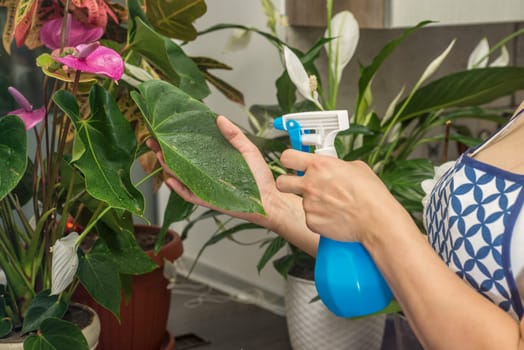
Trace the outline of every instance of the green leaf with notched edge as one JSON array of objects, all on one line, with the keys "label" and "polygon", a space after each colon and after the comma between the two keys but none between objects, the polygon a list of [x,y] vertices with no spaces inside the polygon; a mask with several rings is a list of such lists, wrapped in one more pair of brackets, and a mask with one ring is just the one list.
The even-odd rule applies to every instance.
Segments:
[{"label": "green leaf with notched edge", "polygon": [[74,164],[80,169],[84,176],[88,193],[97,199],[103,201],[113,208],[125,209],[137,215],[143,215],[144,207],[144,199],[142,195],[131,182],[130,174],[136,148],[136,139],[130,124],[121,113],[109,93],[102,87],[94,85],[89,96],[91,115],[87,120],[81,118],[75,97],[70,93],[64,90],[57,91],[52,99],[68,116],[74,124],[76,131],[75,145],[81,142],[82,146],[74,157]]},{"label": "green leaf with notched edge", "polygon": [[88,344],[79,327],[70,322],[58,319],[59,318],[47,318],[41,325],[38,334],[28,336],[24,342],[24,350],[89,350]]},{"label": "green leaf with notched edge", "polygon": [[146,14],[148,19],[158,32],[168,37],[188,41],[194,40],[197,36],[197,32],[193,24],[195,20],[205,14],[208,9],[204,0],[176,0],[174,1],[146,1]]},{"label": "green leaf with notched edge", "polygon": [[139,107],[151,133],[158,141],[162,150],[166,163],[173,172],[187,187],[203,200],[222,209],[240,212],[247,212],[264,213],[256,183],[249,168],[239,152],[233,148],[221,134],[216,125],[216,115],[204,104],[192,98],[176,87],[162,81],[148,81],[139,86],[140,96],[137,92],[131,95]]},{"label": "green leaf with notched edge", "polygon": [[22,333],[26,333],[38,329],[43,321],[51,317],[62,318],[67,310],[67,304],[58,299],[58,295],[50,295],[50,290],[45,290],[37,295],[31,302],[24,318]]},{"label": "green leaf with notched edge", "polygon": [[156,68],[160,70],[171,83],[175,84],[188,94],[197,99],[202,99],[208,96],[210,92],[209,88],[203,76],[198,67],[192,59],[186,55],[182,49],[172,40],[159,34],[142,21],[139,17],[136,17],[134,22],[130,44],[131,48],[140,54],[145,58]]},{"label": "green leaf with notched edge", "polygon": [[95,248],[89,253],[82,256],[79,261],[79,268],[77,274],[82,284],[96,302],[104,307],[115,315],[119,319],[120,312],[121,286],[120,277],[118,268],[112,259],[104,252],[100,252]]},{"label": "green leaf with notched edge", "polygon": [[0,200],[15,188],[24,175],[27,164],[27,148],[26,131],[24,122],[18,116],[8,115],[10,116],[0,117],[0,168],[3,170],[0,174]]}]

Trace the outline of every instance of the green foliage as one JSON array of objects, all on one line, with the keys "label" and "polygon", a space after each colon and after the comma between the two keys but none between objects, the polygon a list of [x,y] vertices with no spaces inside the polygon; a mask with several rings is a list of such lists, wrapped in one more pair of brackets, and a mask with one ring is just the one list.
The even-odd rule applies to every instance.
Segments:
[{"label": "green foliage", "polygon": [[204,15],[207,10],[206,4],[204,0],[185,0],[181,1],[146,1],[146,13],[150,22],[159,33],[168,37],[187,41],[194,40],[197,36],[197,32],[193,24],[195,20]]},{"label": "green foliage", "polygon": [[[215,114],[205,105],[187,96],[179,89],[165,82],[157,81],[150,81],[142,84],[139,88],[141,96],[134,92],[133,98],[142,111],[149,129],[159,143],[163,153],[165,162],[177,177],[194,193],[206,202],[226,210],[264,213],[259,197],[258,189],[250,170],[242,157],[225,139],[216,128],[215,121]],[[199,140],[196,145],[193,140]]]},{"label": "green foliage", "polygon": [[56,318],[51,317],[42,322],[38,335],[32,335],[28,336],[24,343],[24,350],[69,350],[73,349],[78,350],[89,350],[88,344],[80,330],[77,326],[69,322]]},{"label": "green foliage", "polygon": [[[177,0],[165,2],[130,0],[125,4],[107,3],[107,8],[86,8],[90,18],[100,17],[91,11],[112,11],[119,21],[111,21],[99,43],[89,55],[102,48],[107,54],[95,74],[84,68],[90,63],[84,59],[78,67],[62,65],[59,58],[81,50],[80,45],[42,53],[35,62],[35,69],[41,70],[44,76],[41,89],[47,111],[31,133],[35,135],[34,154],[28,155],[28,133],[23,120],[32,108],[20,98],[8,99],[0,104],[15,115],[0,116],[0,268],[7,278],[7,286],[0,285],[0,337],[7,337],[15,330],[21,330],[25,337],[24,349],[88,349],[80,328],[63,320],[78,285],[82,285],[95,301],[119,318],[122,293],[128,291],[133,276],[150,272],[159,268],[138,243],[134,235],[135,220],[149,222],[144,213],[147,205],[141,185],[150,178],[163,179],[159,165],[145,166],[146,176],[135,183],[130,172],[139,157],[156,157],[143,143],[151,135],[161,143],[169,167],[197,193],[214,204],[231,210],[264,213],[253,176],[240,154],[222,137],[215,124],[215,114],[200,101],[210,94],[208,81],[233,102],[243,103],[242,93],[208,71],[216,69],[231,70],[229,66],[208,57],[191,58],[173,39],[194,40],[199,34],[192,23],[207,12],[205,0]],[[171,223],[182,220],[192,213],[194,207],[172,193],[156,249],[162,245],[167,228]],[[39,2],[39,13],[72,13],[75,21],[87,21],[69,8],[69,3]],[[28,21],[40,24],[43,19],[28,12]],[[24,108],[17,110],[11,105],[14,99]],[[0,85],[7,85],[2,74]],[[108,73],[106,65],[114,70]]]},{"label": "green foliage", "polygon": [[0,175],[0,199],[4,198],[8,193],[14,189],[24,174],[26,167],[27,154],[26,133],[24,124],[22,120],[15,116],[7,116],[0,119],[0,168],[4,170]]}]

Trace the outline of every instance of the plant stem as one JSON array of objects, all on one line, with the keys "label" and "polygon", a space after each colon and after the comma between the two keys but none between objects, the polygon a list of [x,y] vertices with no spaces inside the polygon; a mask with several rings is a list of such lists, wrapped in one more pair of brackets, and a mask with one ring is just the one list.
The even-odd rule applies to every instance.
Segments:
[{"label": "plant stem", "polygon": [[94,220],[93,218],[84,229],[82,233],[79,237],[76,242],[76,246],[78,247],[98,221],[108,212],[112,209],[110,206],[106,207],[99,215],[98,213],[102,207],[104,203],[100,203],[100,205],[93,216]]},{"label": "plant stem", "polygon": [[[327,100],[329,105],[326,107],[329,109],[334,109],[334,105],[336,104],[336,75],[335,77],[336,72],[333,71],[332,67],[336,65],[331,64],[334,58],[333,47],[330,41],[328,44],[328,96]],[[328,37],[331,38],[332,34],[331,22],[332,14],[333,0],[326,0],[327,25],[327,29]]]},{"label": "plant stem", "polygon": [[148,174],[134,185],[135,187],[139,187],[141,185],[149,179],[162,171],[163,170],[161,167],[156,169],[155,170]]}]

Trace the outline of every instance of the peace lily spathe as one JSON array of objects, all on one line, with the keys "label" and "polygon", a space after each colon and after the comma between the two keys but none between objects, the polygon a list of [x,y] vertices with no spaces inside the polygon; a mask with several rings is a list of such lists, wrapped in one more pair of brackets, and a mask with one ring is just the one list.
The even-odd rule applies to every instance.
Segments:
[{"label": "peace lily spathe", "polygon": [[176,283],[177,272],[176,267],[173,261],[170,261],[164,258],[163,276],[167,279],[168,283],[167,287],[165,288],[170,290],[174,288]]},{"label": "peace lily spathe", "polygon": [[355,52],[359,39],[359,25],[352,13],[348,11],[343,11],[336,14],[331,21],[331,27],[327,29],[324,35],[325,38],[334,38],[326,44],[325,48],[328,54],[333,56],[330,62],[331,66],[330,68],[334,74],[338,83],[341,79],[343,68],[349,63]]},{"label": "peace lily spathe", "polygon": [[[467,68],[469,70],[476,68],[484,68],[488,67],[488,63],[490,48],[488,40],[484,37],[485,38],[481,39],[477,45],[471,53],[468,59]],[[502,46],[500,56],[493,61],[493,62],[489,64],[489,67],[503,67],[509,65],[510,61],[509,53],[506,46]]]},{"label": "peace lily spathe", "polygon": [[[306,71],[300,60],[294,52],[286,46],[284,46],[284,56],[286,69],[288,73],[291,80],[301,95],[312,102],[321,109],[323,109],[318,99],[318,95],[317,91],[312,88],[311,80]],[[315,83],[317,78],[314,78]]]},{"label": "peace lily spathe", "polygon": [[76,242],[79,237],[78,232],[71,232],[70,234],[56,241],[55,245],[51,248],[52,252],[52,264],[51,295],[55,295],[59,294],[67,288],[73,280],[78,268],[79,262],[77,252]]}]

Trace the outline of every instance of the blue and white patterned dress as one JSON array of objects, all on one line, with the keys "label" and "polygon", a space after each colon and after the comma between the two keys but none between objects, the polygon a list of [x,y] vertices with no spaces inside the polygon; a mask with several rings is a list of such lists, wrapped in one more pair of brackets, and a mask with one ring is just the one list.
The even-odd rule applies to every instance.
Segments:
[{"label": "blue and white patterned dress", "polygon": [[[463,153],[457,160],[442,176],[431,191],[424,209],[424,220],[429,242],[446,264],[458,275],[483,295],[491,300],[518,321],[523,315],[524,275],[524,213],[523,209],[524,193],[524,175],[512,173],[480,161],[473,157],[480,147]],[[481,146],[483,148],[489,143],[503,135],[510,126],[511,122]]]}]

